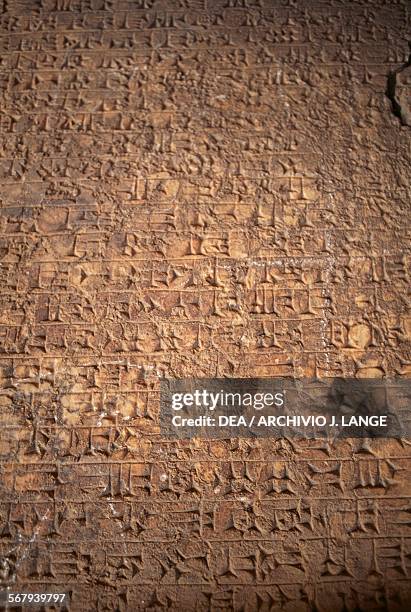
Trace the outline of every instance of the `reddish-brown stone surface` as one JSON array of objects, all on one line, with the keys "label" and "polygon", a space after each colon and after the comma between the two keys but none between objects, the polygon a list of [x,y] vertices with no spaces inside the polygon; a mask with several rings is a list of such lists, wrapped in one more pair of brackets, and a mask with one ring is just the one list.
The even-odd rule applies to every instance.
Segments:
[{"label": "reddish-brown stone surface", "polygon": [[[410,445],[406,440],[341,442],[237,439],[172,441],[161,439],[158,426],[158,385],[159,377],[410,376],[410,355],[406,297],[408,281],[409,131],[386,94],[388,74],[408,62],[409,4],[401,1],[203,0],[2,0],[0,47],[0,276],[0,399],[1,415],[0,576],[4,590],[70,592],[70,611],[309,611],[408,610],[411,605]],[[409,68],[397,74],[400,99],[409,97]]]}]

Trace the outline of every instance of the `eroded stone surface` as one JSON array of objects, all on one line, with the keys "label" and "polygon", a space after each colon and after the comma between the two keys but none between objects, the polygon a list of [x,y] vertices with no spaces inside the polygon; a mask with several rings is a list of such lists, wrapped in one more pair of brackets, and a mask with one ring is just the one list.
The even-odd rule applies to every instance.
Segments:
[{"label": "eroded stone surface", "polygon": [[371,376],[410,376],[409,320],[407,312],[408,260],[409,132],[392,113],[386,91],[388,72],[406,61],[409,13],[405,2],[305,2],[301,0],[115,0],[3,0],[0,64],[1,340],[1,581],[14,590],[70,590],[72,610],[186,610],[209,611],[406,610],[410,605],[410,454],[408,441],[295,442],[286,440],[164,441],[158,427],[158,382],[160,377]]},{"label": "eroded stone surface", "polygon": [[396,88],[395,92],[399,108],[400,117],[404,125],[411,126],[411,65],[407,65],[397,74],[396,81]]}]

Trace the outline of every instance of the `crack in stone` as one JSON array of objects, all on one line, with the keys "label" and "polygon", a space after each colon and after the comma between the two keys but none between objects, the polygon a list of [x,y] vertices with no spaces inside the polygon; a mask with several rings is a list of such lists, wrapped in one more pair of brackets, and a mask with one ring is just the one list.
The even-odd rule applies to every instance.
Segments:
[{"label": "crack in stone", "polygon": [[[399,67],[388,74],[386,94],[389,99],[390,99],[393,113],[399,118],[402,125],[411,126],[411,107],[404,95],[404,99],[401,91],[399,91],[399,86],[401,85],[398,81],[399,76],[411,67],[411,54],[410,54],[407,61]],[[411,40],[409,44],[411,46]]]}]

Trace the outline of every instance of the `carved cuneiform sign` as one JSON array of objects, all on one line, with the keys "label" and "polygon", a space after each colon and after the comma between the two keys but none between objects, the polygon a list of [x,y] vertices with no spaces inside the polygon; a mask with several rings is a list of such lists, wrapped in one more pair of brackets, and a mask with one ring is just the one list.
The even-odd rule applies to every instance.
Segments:
[{"label": "carved cuneiform sign", "polygon": [[[401,0],[0,0],[0,96],[0,404],[1,408],[0,575],[3,592],[68,592],[70,611],[220,611],[409,611],[411,604],[411,449],[408,440],[295,441],[286,439],[164,440],[159,432],[159,380],[163,377],[406,377],[411,375],[410,320],[407,316],[410,131],[387,92],[387,76],[407,64],[410,5]],[[402,115],[407,117],[407,68],[396,74]]]}]

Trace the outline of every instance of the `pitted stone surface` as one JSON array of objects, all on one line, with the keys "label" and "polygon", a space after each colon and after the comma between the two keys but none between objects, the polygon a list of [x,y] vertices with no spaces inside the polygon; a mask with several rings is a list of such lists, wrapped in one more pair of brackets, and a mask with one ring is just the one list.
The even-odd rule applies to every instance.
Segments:
[{"label": "pitted stone surface", "polygon": [[409,4],[401,1],[194,0],[2,0],[0,42],[0,334],[1,478],[0,509],[1,583],[12,590],[70,592],[70,611],[307,611],[410,610],[411,599],[410,443],[406,440],[295,441],[286,439],[164,440],[159,433],[159,381],[161,377],[410,377],[410,321],[406,298],[409,281],[409,130],[393,113],[386,92],[388,75],[408,58]]},{"label": "pitted stone surface", "polygon": [[409,65],[405,66],[398,74],[396,80],[396,97],[398,102],[400,117],[404,125],[411,126],[411,59]]}]

